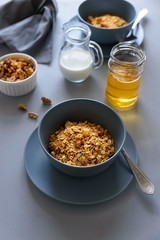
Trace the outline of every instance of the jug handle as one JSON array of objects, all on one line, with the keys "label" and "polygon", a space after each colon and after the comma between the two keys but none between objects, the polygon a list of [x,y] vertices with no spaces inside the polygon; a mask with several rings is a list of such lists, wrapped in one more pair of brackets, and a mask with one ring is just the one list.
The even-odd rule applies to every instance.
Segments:
[{"label": "jug handle", "polygon": [[[89,46],[93,51],[94,54],[94,61],[93,65],[95,69],[100,67],[103,63],[103,58],[104,60],[103,55],[103,53],[101,48],[96,42],[92,41],[90,41]],[[97,57],[97,60],[95,60],[96,59]]]}]

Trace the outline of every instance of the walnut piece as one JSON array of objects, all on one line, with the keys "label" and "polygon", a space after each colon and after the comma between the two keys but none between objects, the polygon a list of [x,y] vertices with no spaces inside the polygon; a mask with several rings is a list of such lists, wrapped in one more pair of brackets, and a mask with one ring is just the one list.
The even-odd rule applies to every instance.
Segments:
[{"label": "walnut piece", "polygon": [[30,118],[37,119],[38,118],[38,114],[33,112],[29,112],[28,115]]},{"label": "walnut piece", "polygon": [[26,112],[27,112],[27,108],[25,104],[19,103],[17,107],[17,108],[22,110]]},{"label": "walnut piece", "polygon": [[50,99],[43,96],[44,97],[41,97],[42,102],[44,103],[42,104],[49,105],[51,104],[51,100]]}]

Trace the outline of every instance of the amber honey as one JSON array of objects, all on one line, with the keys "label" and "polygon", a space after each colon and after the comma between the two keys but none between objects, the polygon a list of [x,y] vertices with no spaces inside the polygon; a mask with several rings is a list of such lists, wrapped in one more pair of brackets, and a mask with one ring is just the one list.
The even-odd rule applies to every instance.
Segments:
[{"label": "amber honey", "polygon": [[[109,71],[108,75],[106,92],[105,93],[107,98],[109,102],[110,103],[116,107],[129,107],[133,105],[134,105],[138,98],[139,88],[141,78],[137,73],[133,71],[130,73],[127,71],[121,71],[120,67],[116,69],[118,70],[114,69],[114,70],[116,73]],[[137,77],[135,76],[136,74],[137,76]]]},{"label": "amber honey", "polygon": [[105,92],[105,94],[109,103],[115,107],[118,108],[122,109],[129,108],[135,104],[137,102],[139,93],[139,88],[142,76],[142,74],[144,67],[145,56],[143,51],[137,48],[130,45],[122,44],[118,44],[113,48],[111,52],[111,56],[108,63],[108,67],[107,86]]}]

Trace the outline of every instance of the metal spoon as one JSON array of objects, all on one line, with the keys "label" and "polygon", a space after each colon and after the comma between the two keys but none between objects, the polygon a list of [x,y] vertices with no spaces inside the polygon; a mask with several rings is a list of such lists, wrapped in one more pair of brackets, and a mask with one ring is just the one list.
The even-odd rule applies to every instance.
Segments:
[{"label": "metal spoon", "polygon": [[128,154],[126,150],[123,147],[121,151],[123,155],[127,161],[133,173],[133,174],[135,177],[142,191],[147,194],[153,194],[154,192],[154,186],[150,179],[146,176],[143,172],[135,163]]},{"label": "metal spoon", "polygon": [[124,41],[128,41],[126,42],[131,41],[129,42],[135,41],[136,36],[134,36],[134,31],[138,24],[142,19],[148,12],[148,9],[146,8],[142,8],[144,9],[140,10],[134,22],[130,31],[127,35]]}]

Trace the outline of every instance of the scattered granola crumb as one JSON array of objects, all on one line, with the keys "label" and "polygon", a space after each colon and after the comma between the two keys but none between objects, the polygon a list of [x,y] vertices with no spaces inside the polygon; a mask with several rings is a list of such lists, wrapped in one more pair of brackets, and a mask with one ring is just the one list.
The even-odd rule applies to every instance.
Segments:
[{"label": "scattered granola crumb", "polygon": [[44,97],[41,97],[42,102],[44,103],[42,104],[49,105],[51,104],[51,100],[50,99],[43,96]]},{"label": "scattered granola crumb", "polygon": [[21,104],[18,104],[17,108],[22,110],[26,112],[27,112],[27,108],[25,104],[19,103]]},{"label": "scattered granola crumb", "polygon": [[28,115],[30,118],[37,119],[38,118],[38,114],[33,112],[29,112]]}]

